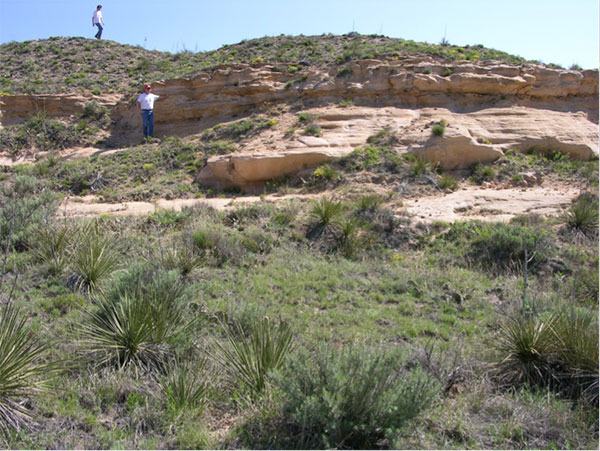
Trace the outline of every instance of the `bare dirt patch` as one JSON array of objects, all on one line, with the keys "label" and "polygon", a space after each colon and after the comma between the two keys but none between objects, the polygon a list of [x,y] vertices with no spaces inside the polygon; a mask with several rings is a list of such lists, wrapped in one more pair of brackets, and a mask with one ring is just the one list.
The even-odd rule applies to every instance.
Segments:
[{"label": "bare dirt patch", "polygon": [[[479,187],[466,187],[451,193],[444,193],[404,200],[401,207],[395,207],[395,214],[412,217],[415,221],[429,223],[437,221],[453,222],[460,220],[507,221],[520,214],[535,214],[547,216],[558,215],[580,194],[579,189],[567,186],[555,187],[545,187],[540,186],[528,188],[488,189]],[[60,214],[68,216],[94,216],[102,214],[132,216],[146,215],[161,210],[172,210],[179,211],[186,207],[209,206],[219,210],[223,210],[238,207],[244,204],[264,201],[276,203],[292,199],[312,199],[329,193],[305,194],[250,196],[241,196],[232,198],[160,199],[150,202],[134,202],[109,203],[101,202],[97,196],[88,196],[66,199],[59,209]]]}]

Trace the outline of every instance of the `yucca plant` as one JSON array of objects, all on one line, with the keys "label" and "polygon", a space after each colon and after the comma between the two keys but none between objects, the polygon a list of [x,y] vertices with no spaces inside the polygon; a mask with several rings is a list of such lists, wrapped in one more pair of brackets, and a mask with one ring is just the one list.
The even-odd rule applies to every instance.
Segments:
[{"label": "yucca plant", "polygon": [[564,222],[571,228],[582,232],[587,235],[592,235],[598,232],[598,201],[588,195],[582,195],[571,206],[564,216]]},{"label": "yucca plant", "polygon": [[80,232],[81,241],[75,250],[73,255],[72,268],[78,279],[77,286],[84,291],[92,292],[98,288],[100,284],[119,268],[122,258],[118,249],[118,241],[115,241],[115,237],[101,234],[88,228]]},{"label": "yucca plant", "polygon": [[582,393],[589,400],[594,403],[598,403],[599,357],[598,315],[588,310],[570,306],[561,310],[552,326],[552,330],[556,341],[556,358],[563,369],[561,376],[563,383],[570,385],[575,394]]},{"label": "yucca plant", "polygon": [[550,367],[556,349],[553,330],[556,319],[556,315],[550,315],[546,320],[526,314],[518,314],[509,318],[501,324],[497,344],[497,349],[500,354],[500,361],[496,368],[500,377],[510,383],[548,384],[551,374]]},{"label": "yucca plant", "polygon": [[197,255],[194,250],[184,245],[174,246],[167,249],[162,253],[161,258],[162,265],[167,269],[175,269],[180,271],[183,276],[186,276],[195,269],[201,266],[204,260],[201,256]]},{"label": "yucca plant", "polygon": [[433,171],[435,168],[435,164],[428,162],[424,156],[418,154],[414,160],[411,167],[414,176],[418,176],[426,174]]},{"label": "yucca plant", "polygon": [[370,214],[374,213],[382,206],[383,200],[380,195],[373,194],[368,195],[362,195],[356,200],[355,205],[356,211],[358,215],[365,214]]},{"label": "yucca plant", "polygon": [[11,430],[17,430],[29,424],[31,420],[30,413],[22,400],[33,395],[43,393],[47,388],[47,383],[55,368],[50,364],[42,362],[40,358],[48,347],[42,343],[27,330],[24,319],[17,309],[8,304],[0,307],[0,434],[7,436]]},{"label": "yucca plant", "polygon": [[340,225],[340,234],[338,240],[339,249],[344,257],[351,259],[356,258],[359,254],[366,246],[367,241],[364,236],[361,235],[360,224],[356,218],[351,218],[343,221]]},{"label": "yucca plant", "polygon": [[240,323],[236,321],[230,326],[223,325],[226,341],[225,343],[217,342],[217,351],[216,358],[222,366],[229,369],[230,373],[243,389],[248,391],[251,397],[257,396],[265,390],[269,373],[282,367],[285,358],[292,349],[293,333],[289,325],[285,322],[281,322],[276,327],[268,317],[264,317],[251,323],[247,334],[243,329]]},{"label": "yucca plant", "polygon": [[177,359],[169,368],[166,378],[160,381],[160,384],[166,397],[167,409],[172,416],[176,417],[185,412],[193,411],[197,414],[201,413],[208,404],[208,394],[209,384],[205,375],[207,360],[203,359],[194,365]]},{"label": "yucca plant", "polygon": [[75,230],[71,227],[67,225],[56,227],[51,227],[47,225],[38,229],[35,236],[35,244],[31,251],[42,261],[47,264],[52,274],[59,274],[67,267],[70,260],[69,250]]},{"label": "yucca plant", "polygon": [[339,222],[344,210],[344,205],[341,201],[337,201],[331,198],[323,197],[311,202],[311,208],[309,212],[309,215],[313,222],[312,222],[307,231],[307,236],[310,238],[317,238],[327,231],[334,230],[339,227]]},{"label": "yucca plant", "polygon": [[452,175],[446,174],[441,174],[438,183],[441,189],[448,189],[452,191],[456,190],[458,187],[458,182]]},{"label": "yucca plant", "polygon": [[85,353],[90,354],[94,362],[99,366],[108,365],[113,365],[120,369],[131,364],[143,367],[161,366],[170,355],[169,341],[183,328],[182,311],[176,311],[162,299],[131,297],[125,294],[117,299],[108,299],[104,298],[95,300],[96,309],[88,311],[87,316],[79,328],[82,338],[79,346]]}]

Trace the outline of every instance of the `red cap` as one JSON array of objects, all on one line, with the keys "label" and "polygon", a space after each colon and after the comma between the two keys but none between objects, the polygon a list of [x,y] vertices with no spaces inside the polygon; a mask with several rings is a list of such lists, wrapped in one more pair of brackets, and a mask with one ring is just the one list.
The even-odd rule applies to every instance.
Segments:
[{"label": "red cap", "polygon": [[146,85],[145,85],[144,89],[150,89],[151,87],[152,86],[148,84]]}]

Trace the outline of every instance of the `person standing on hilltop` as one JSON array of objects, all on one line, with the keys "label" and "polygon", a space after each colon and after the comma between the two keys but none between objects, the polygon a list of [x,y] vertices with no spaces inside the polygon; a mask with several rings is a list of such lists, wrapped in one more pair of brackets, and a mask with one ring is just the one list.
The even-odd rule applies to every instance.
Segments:
[{"label": "person standing on hilltop", "polygon": [[103,19],[101,11],[102,7],[102,5],[98,5],[96,10],[94,11],[92,19],[92,27],[96,26],[98,27],[98,31],[95,36],[96,39],[101,39],[102,34],[104,25]]},{"label": "person standing on hilltop", "polygon": [[154,122],[154,114],[153,116],[154,102],[160,97],[156,95],[151,93],[151,85],[147,84],[144,88],[144,92],[138,97],[137,101],[139,104],[141,110],[143,126],[143,134],[144,138],[150,138],[153,136]]}]

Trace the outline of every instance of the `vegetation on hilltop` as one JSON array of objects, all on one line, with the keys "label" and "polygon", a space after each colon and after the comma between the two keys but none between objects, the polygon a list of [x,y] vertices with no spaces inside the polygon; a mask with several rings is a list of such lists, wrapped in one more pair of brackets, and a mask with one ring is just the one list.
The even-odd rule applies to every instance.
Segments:
[{"label": "vegetation on hilltop", "polygon": [[176,53],[150,51],[138,46],[123,45],[109,40],[94,40],[78,37],[52,37],[46,40],[15,42],[0,45],[0,58],[3,62],[0,72],[0,92],[18,94],[77,92],[98,94],[119,93],[138,88],[144,82],[191,76],[203,70],[226,64],[244,63],[249,64],[269,63],[275,65],[277,70],[292,72],[298,71],[303,65],[328,65],[341,64],[354,59],[376,58],[389,59],[422,56],[430,56],[446,61],[468,60],[473,61],[499,60],[512,64],[520,64],[526,61],[522,58],[478,45],[472,46],[437,45],[379,36],[365,36],[352,33],[341,36],[328,35],[314,36],[290,36],[266,37],[244,41],[233,45],[226,45],[214,51],[194,52],[185,49]]}]

